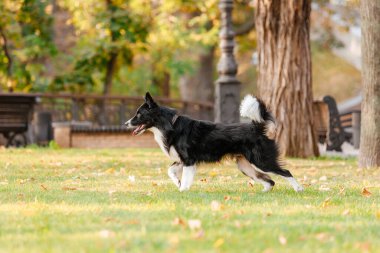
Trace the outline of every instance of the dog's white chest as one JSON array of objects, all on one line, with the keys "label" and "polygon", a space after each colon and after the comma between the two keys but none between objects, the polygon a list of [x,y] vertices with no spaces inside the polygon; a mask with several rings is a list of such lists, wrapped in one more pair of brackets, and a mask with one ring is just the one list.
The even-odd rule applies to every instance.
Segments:
[{"label": "dog's white chest", "polygon": [[154,127],[153,127],[149,129],[152,133],[153,131],[155,141],[157,142],[161,149],[171,160],[179,162],[180,160],[180,158],[177,152],[173,146],[170,147],[168,152],[164,144],[163,137],[164,139],[164,137],[162,133],[158,128]]}]

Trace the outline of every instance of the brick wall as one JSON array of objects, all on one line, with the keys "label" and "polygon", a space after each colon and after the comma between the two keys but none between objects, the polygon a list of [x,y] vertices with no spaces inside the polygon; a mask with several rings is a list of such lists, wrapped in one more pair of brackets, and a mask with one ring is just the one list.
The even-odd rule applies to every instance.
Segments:
[{"label": "brick wall", "polygon": [[139,136],[132,136],[131,133],[95,133],[97,132],[89,133],[71,132],[71,147],[80,148],[122,148],[126,147],[143,148],[147,148],[158,147],[157,143],[154,140],[153,134],[147,131],[143,134]]}]

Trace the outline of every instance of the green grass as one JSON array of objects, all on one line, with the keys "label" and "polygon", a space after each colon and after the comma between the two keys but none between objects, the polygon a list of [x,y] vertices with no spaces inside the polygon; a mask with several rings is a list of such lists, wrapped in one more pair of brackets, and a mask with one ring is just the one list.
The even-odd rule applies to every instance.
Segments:
[{"label": "green grass", "polygon": [[[166,172],[170,162],[158,149],[87,150],[0,149],[0,252],[7,252],[380,252],[380,201],[379,194],[380,170],[357,170],[356,160],[327,159],[302,160],[289,158],[287,166],[300,181],[307,186],[305,192],[296,194],[282,178],[275,177],[277,184],[271,193],[261,193],[261,185],[250,186],[246,177],[239,173],[232,161],[216,164],[199,166],[195,182],[189,192],[180,193],[168,179]],[[201,221],[201,228],[191,230],[187,222],[192,219]],[[362,187],[366,187],[373,194],[368,197],[362,195]],[[215,200],[221,205],[216,204],[210,205]]]}]

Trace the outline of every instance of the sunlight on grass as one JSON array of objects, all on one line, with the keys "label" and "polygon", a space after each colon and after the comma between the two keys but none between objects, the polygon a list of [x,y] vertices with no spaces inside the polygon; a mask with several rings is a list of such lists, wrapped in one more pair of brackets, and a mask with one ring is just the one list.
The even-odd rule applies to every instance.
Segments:
[{"label": "sunlight on grass", "polygon": [[232,161],[215,164],[199,166],[195,183],[189,192],[180,193],[167,177],[166,171],[171,162],[157,149],[77,150],[58,150],[31,148],[15,150],[0,150],[0,250],[6,252],[112,252],[116,251],[139,252],[215,252],[314,252],[318,251],[339,252],[376,252],[380,247],[380,201],[379,194],[380,171],[375,169],[369,170],[359,170],[354,159],[325,158],[308,160],[287,159],[287,167],[306,188],[304,193],[296,193],[282,178],[274,177],[276,185],[272,192],[262,193],[262,185],[248,184],[249,180],[238,171]]}]

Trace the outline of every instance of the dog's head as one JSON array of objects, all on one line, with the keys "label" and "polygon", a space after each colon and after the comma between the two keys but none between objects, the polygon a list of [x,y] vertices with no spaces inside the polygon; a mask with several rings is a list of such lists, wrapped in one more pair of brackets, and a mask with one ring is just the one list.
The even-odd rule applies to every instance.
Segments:
[{"label": "dog's head", "polygon": [[145,130],[150,128],[154,126],[155,122],[155,119],[159,113],[159,107],[148,92],[147,92],[145,96],[145,101],[137,110],[135,116],[130,119],[125,124],[129,129],[133,129],[133,135],[137,135],[142,134]]}]

